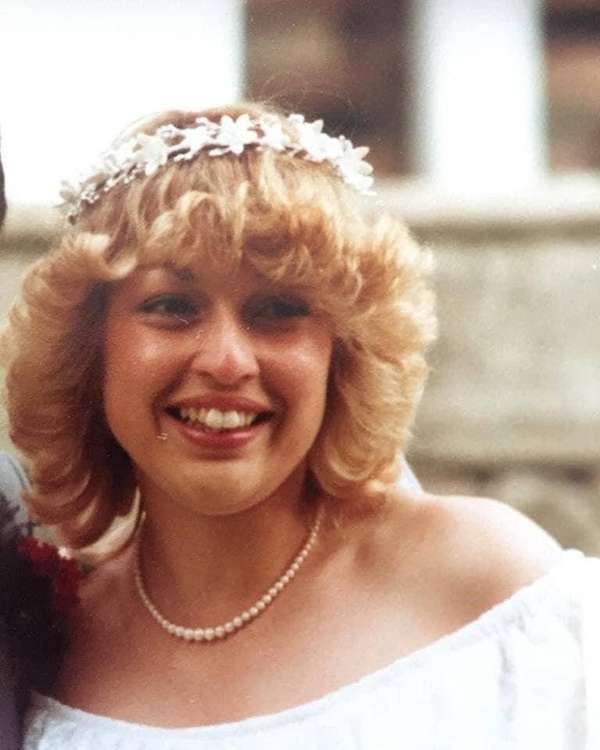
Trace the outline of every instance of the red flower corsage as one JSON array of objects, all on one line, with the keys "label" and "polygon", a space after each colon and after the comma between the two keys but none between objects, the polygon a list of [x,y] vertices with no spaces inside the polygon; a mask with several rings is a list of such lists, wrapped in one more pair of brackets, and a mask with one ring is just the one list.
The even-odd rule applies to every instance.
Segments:
[{"label": "red flower corsage", "polygon": [[51,588],[51,604],[54,615],[63,619],[73,607],[79,603],[78,589],[83,573],[79,565],[76,561],[65,556],[53,545],[43,542],[32,536],[24,537],[18,544],[17,551],[20,557],[30,563],[33,573],[38,577],[49,581]]}]

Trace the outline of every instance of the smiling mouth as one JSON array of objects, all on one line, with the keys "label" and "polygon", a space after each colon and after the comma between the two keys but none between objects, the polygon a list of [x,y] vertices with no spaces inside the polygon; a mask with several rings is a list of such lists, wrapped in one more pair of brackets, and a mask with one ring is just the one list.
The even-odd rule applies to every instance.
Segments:
[{"label": "smiling mouth", "polygon": [[273,413],[268,411],[260,412],[249,412],[233,410],[222,411],[214,408],[171,407],[166,410],[172,417],[185,424],[196,429],[208,432],[231,432],[239,430],[244,430],[262,423],[270,419]]}]

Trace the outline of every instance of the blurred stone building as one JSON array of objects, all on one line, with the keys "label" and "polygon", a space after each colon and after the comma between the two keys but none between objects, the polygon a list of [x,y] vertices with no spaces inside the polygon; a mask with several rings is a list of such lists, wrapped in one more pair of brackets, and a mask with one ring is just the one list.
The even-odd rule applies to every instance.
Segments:
[{"label": "blurred stone building", "polygon": [[[510,502],[532,516],[566,544],[600,554],[600,218],[600,0],[305,0],[223,0],[222,6],[238,7],[242,34],[231,34],[231,46],[238,50],[243,39],[245,94],[325,119],[328,130],[346,133],[359,145],[370,144],[377,175],[377,197],[365,202],[366,211],[385,209],[406,220],[416,236],[434,251],[441,326],[439,341],[431,353],[432,373],[416,422],[409,457],[426,489],[490,495]],[[13,205],[0,256],[3,312],[7,308],[21,268],[48,245],[57,227],[48,213]]]}]

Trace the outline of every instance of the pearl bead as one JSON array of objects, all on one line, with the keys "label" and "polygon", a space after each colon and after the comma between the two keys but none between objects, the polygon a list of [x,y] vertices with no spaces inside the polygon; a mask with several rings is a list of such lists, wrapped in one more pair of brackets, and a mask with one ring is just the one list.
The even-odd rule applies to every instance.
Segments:
[{"label": "pearl bead", "polygon": [[218,625],[213,628],[186,628],[170,622],[162,615],[153,603],[145,590],[140,568],[139,538],[134,570],[134,580],[137,592],[142,602],[155,621],[167,632],[171,635],[188,641],[211,641],[216,638],[220,639],[235,632],[261,613],[294,577],[316,540],[322,518],[322,508],[318,513],[308,539],[303,548],[286,571],[253,606],[223,625]]}]

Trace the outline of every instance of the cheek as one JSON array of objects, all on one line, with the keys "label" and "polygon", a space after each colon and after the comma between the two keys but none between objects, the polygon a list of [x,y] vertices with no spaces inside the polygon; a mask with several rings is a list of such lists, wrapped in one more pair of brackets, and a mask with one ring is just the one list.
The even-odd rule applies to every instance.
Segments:
[{"label": "cheek", "polygon": [[115,434],[126,424],[136,421],[142,425],[142,417],[151,417],[147,407],[161,391],[173,373],[175,357],[165,355],[163,348],[149,341],[136,326],[116,325],[107,329],[104,348],[103,387],[104,410],[109,425]]},{"label": "cheek", "polygon": [[142,387],[147,382],[165,376],[175,365],[176,353],[172,347],[166,347],[163,342],[157,340],[156,336],[151,336],[140,326],[121,324],[107,328],[104,347],[104,368],[105,382],[119,381],[125,383],[131,380],[137,380]]},{"label": "cheek", "polygon": [[307,341],[288,352],[287,356],[281,358],[280,365],[281,381],[286,383],[286,389],[297,408],[307,410],[308,408],[319,411],[323,409],[328,385],[332,346],[330,338],[324,337]]},{"label": "cheek", "polygon": [[136,378],[140,365],[140,358],[141,352],[134,336],[129,336],[127,330],[117,326],[108,330],[105,338],[104,353],[104,384],[105,396],[114,397],[121,388],[127,388],[127,383]]}]

